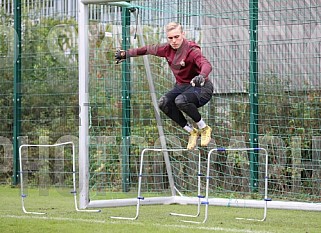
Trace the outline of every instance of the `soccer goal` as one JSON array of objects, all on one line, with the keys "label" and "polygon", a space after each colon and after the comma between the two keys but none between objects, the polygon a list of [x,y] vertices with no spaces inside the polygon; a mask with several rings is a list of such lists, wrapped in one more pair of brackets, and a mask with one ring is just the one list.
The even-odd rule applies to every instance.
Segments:
[{"label": "soccer goal", "polygon": [[[285,10],[278,4],[272,2],[260,3],[259,7],[249,7],[248,1],[240,1],[232,12],[229,3],[186,0],[174,9],[172,1],[159,0],[122,2],[93,0],[83,0],[79,7],[79,104],[80,108],[79,147],[79,209],[127,206],[136,206],[136,213],[131,216],[113,216],[120,219],[138,219],[141,205],[174,204],[192,204],[196,206],[195,213],[174,213],[170,215],[187,218],[200,215],[203,206],[207,217],[210,205],[257,208],[264,209],[263,217],[256,215],[237,217],[261,221],[266,219],[267,208],[320,210],[320,139],[312,137],[311,148],[305,148],[310,142],[303,142],[297,133],[305,131],[305,127],[297,128],[296,122],[302,123],[302,117],[293,117],[287,107],[296,108],[297,97],[288,96],[288,90],[279,90],[280,76],[287,69],[286,77],[298,77],[296,71],[279,63],[282,54],[266,52],[287,48],[291,40],[278,25],[270,25],[281,13],[286,27],[292,29],[296,11],[291,4],[284,3]],[[200,110],[213,127],[213,139],[209,147],[194,151],[185,150],[187,138],[180,128],[175,126],[158,111],[156,100],[173,85],[172,75],[166,61],[153,57],[144,57],[129,59],[116,66],[113,61],[116,49],[142,46],[146,44],[167,42],[163,26],[169,21],[181,21],[185,28],[186,36],[199,43],[217,71],[211,78],[217,84],[213,101]],[[255,33],[259,33],[260,47],[258,56],[259,70],[250,72],[261,75],[259,93],[248,93],[248,86],[255,83],[248,79],[248,67],[256,56],[249,55],[249,45]],[[257,132],[249,132],[249,127],[257,124],[250,121],[249,105],[260,108],[261,112],[251,114],[262,118]],[[97,4],[113,6],[107,13],[111,18],[105,17],[103,7],[97,25],[90,21],[88,16],[99,8]],[[259,10],[267,19],[261,21],[249,15],[249,9]],[[248,21],[259,21],[259,30],[253,29]],[[279,73],[269,73],[271,62],[278,68]],[[270,36],[282,37],[281,44],[270,40]],[[256,142],[259,149],[249,148],[249,142]],[[254,153],[257,162],[250,160]],[[277,119],[291,119],[288,123]],[[298,50],[291,59],[296,60]],[[256,102],[258,96],[263,104]],[[254,162],[257,170],[251,169]],[[145,2],[149,4],[136,5]]]},{"label": "soccer goal", "polygon": [[[92,108],[101,108],[98,106],[91,106],[89,80],[89,50],[90,46],[89,41],[89,34],[88,5],[93,4],[109,4],[122,7],[124,16],[124,22],[128,17],[133,16],[135,23],[136,30],[135,35],[138,34],[139,43],[140,47],[145,45],[145,34],[138,18],[138,11],[132,9],[142,8],[125,2],[103,1],[82,1],[84,4],[80,4],[79,33],[79,100],[81,111],[80,110],[79,145],[79,174],[81,183],[80,204],[80,208],[93,207],[97,205],[107,206],[128,205],[135,203],[135,200],[114,200],[111,202],[99,200],[94,200],[89,197],[91,182],[88,176],[91,172],[92,161],[90,161],[89,145],[97,143],[97,147],[103,147],[99,144],[105,141],[112,142],[111,136],[106,136],[90,137],[89,128],[92,128],[90,124],[91,120],[90,118]],[[157,127],[159,142],[164,161],[165,167],[166,178],[168,185],[167,187],[171,194],[169,200],[179,192],[175,183],[174,177],[172,169],[177,169],[172,166],[169,153],[174,151],[168,150],[168,141],[172,141],[165,134],[157,102],[157,92],[154,83],[151,65],[149,58],[143,56],[143,69],[147,80],[150,97],[152,101],[152,107],[154,114],[155,126]],[[122,91],[122,112],[123,116],[122,139],[122,152],[124,155],[122,158],[122,176],[123,188],[124,193],[128,191],[129,175],[128,169],[130,144],[133,140],[133,136],[128,134],[130,121],[127,117],[130,113],[127,107],[129,104],[129,93],[133,90],[127,89]],[[107,178],[114,176],[103,169],[108,169],[103,162],[94,171],[94,176],[97,177],[104,173]],[[128,70],[128,64],[122,64],[123,72],[126,77],[124,77],[123,88],[128,88],[129,83],[127,76],[131,74]],[[118,39],[117,32],[110,34],[112,44]],[[126,31],[130,26],[126,25],[121,28],[122,37],[126,37]],[[168,197],[163,200],[154,198],[155,204],[167,202]],[[189,154],[186,150],[179,149],[181,153]],[[102,154],[101,149],[96,149],[97,154]],[[92,84],[99,85],[98,81],[92,81]],[[98,161],[106,161],[106,158],[96,160]],[[128,40],[123,38],[122,43]],[[175,148],[182,148],[176,145]]]},{"label": "soccer goal", "polygon": [[[129,161],[129,150],[134,150],[129,146],[134,140],[144,140],[144,138],[136,138],[122,133],[128,128],[128,124],[122,128],[121,149],[123,154],[121,162],[121,177],[123,194],[119,194],[118,181],[115,177],[119,174],[119,169],[115,165],[117,158],[110,162],[111,155],[105,154],[105,150],[113,150],[115,142],[111,136],[89,137],[90,122],[91,110],[89,87],[89,64],[88,9],[88,5],[97,3],[104,4],[109,3],[113,5],[123,7],[123,12],[129,12],[128,14],[134,16],[136,31],[140,46],[145,46],[145,36],[138,16],[138,12],[132,9],[138,7],[124,2],[85,1],[80,6],[79,33],[79,100],[80,104],[79,155],[80,201],[79,205],[81,209],[136,205],[136,213],[134,217],[112,216],[116,219],[129,219],[134,220],[138,218],[141,205],[174,204],[193,204],[197,206],[195,213],[171,213],[172,216],[191,218],[199,217],[202,205],[205,205],[205,219],[201,222],[185,220],[184,221],[198,223],[206,222],[208,214],[208,205],[230,202],[229,200],[212,199],[208,194],[214,189],[209,186],[220,187],[220,178],[225,176],[223,172],[217,172],[213,166],[221,166],[215,160],[219,157],[212,155],[220,151],[211,151],[208,155],[208,160],[204,159],[206,152],[194,151],[188,151],[180,146],[180,139],[165,134],[157,103],[157,92],[155,87],[149,58],[143,56],[143,67],[147,82],[158,133],[158,143],[160,147],[154,148],[141,148],[140,158],[131,158],[136,161]],[[231,173],[228,179],[230,189],[240,181],[248,189],[249,178],[245,176],[240,178],[240,174]],[[242,153],[252,149],[239,149],[243,175],[249,175],[247,154]],[[129,114],[126,108],[126,100],[130,97],[126,91],[122,91],[122,98],[123,114]],[[264,221],[266,217],[266,205],[263,204],[269,199],[265,198],[263,203],[260,199],[258,206],[264,208]],[[113,44],[117,38],[117,32],[109,35]],[[133,172],[127,166],[136,165],[137,175]],[[124,73],[128,72],[126,63],[122,65]],[[124,37],[127,29],[124,25],[121,32]],[[113,197],[104,199],[98,195],[108,196],[109,194]],[[136,197],[130,197],[135,195],[134,190],[138,190]],[[125,87],[129,86],[125,79]],[[212,148],[216,148],[215,144],[211,144]],[[228,148],[225,152],[232,153]],[[112,190],[115,190],[117,194],[113,194]],[[116,198],[120,195],[124,198]],[[92,156],[89,151],[94,152]],[[262,190],[266,190],[265,185]],[[143,197],[143,193],[148,195]],[[268,163],[264,160],[263,164]],[[262,171],[265,172],[265,166]]]}]

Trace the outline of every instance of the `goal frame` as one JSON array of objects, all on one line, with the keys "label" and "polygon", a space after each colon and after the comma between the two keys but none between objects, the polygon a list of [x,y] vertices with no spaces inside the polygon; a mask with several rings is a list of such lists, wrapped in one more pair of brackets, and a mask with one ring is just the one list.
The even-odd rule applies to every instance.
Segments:
[{"label": "goal frame", "polygon": [[[88,117],[89,109],[89,95],[88,88],[89,84],[88,73],[89,67],[87,42],[88,40],[88,35],[84,25],[88,25],[88,4],[112,4],[123,7],[133,7],[127,2],[122,2],[110,0],[79,0],[79,82],[79,105],[80,109],[79,118],[79,187],[80,192],[79,199],[79,209],[94,208],[113,207],[122,206],[137,205],[137,198],[105,200],[89,200],[89,135],[88,131],[89,127],[89,121]],[[175,187],[171,185],[172,196],[168,197],[146,198],[140,203],[145,205],[164,204],[198,204],[198,198],[183,197],[176,194]],[[213,198],[209,198],[208,201],[209,205],[214,205],[238,207],[265,208],[266,201],[258,200],[235,199]],[[321,205],[314,203],[283,201],[274,201],[269,203],[269,208],[282,209],[296,209],[314,211],[321,211]],[[148,69],[146,66],[147,61],[144,57],[144,61],[147,75],[148,77]]]},{"label": "goal frame", "polygon": [[[89,188],[89,113],[89,104],[90,106],[89,97],[89,62],[88,39],[88,35],[86,25],[89,25],[89,19],[88,4],[109,4],[116,6],[133,9],[139,7],[123,1],[103,0],[79,0],[79,18],[78,22],[79,48],[78,55],[79,53],[79,106],[80,110],[79,117],[79,188],[80,192],[79,199],[79,207],[83,209],[90,207]],[[144,63],[152,101],[161,145],[162,149],[166,149],[167,147],[157,101],[150,69],[148,58],[144,56]],[[169,158],[167,150],[163,150],[164,157],[169,180],[171,194],[175,197],[176,193]],[[137,25],[138,33],[143,47],[144,44],[144,39],[142,34],[142,30],[139,23]],[[139,16],[134,11],[130,11],[137,17]],[[129,201],[129,203],[121,203],[127,205],[129,205],[133,202]],[[162,202],[155,204],[161,204]],[[139,20],[136,18],[138,23]]]}]

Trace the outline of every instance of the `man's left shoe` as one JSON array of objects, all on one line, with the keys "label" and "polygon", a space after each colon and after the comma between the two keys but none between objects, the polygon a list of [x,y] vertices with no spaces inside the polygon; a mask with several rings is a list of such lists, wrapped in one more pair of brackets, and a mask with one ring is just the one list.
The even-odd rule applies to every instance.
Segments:
[{"label": "man's left shoe", "polygon": [[200,130],[201,138],[201,146],[204,147],[208,145],[211,140],[211,134],[212,130],[211,127],[207,126],[206,127]]}]

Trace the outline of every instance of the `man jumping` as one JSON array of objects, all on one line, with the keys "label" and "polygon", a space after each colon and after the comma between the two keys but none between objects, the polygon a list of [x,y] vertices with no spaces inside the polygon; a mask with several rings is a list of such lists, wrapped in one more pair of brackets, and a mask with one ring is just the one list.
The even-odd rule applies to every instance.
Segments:
[{"label": "man jumping", "polygon": [[[118,50],[115,55],[116,63],[120,62],[127,58],[145,55],[152,55],[166,58],[169,65],[175,77],[176,81],[173,88],[159,99],[159,107],[166,115],[183,128],[190,134],[187,147],[188,150],[192,150],[196,147],[198,136],[201,135],[201,146],[206,146],[210,143],[212,129],[204,122],[198,109],[208,103],[212,97],[213,91],[213,85],[208,76],[212,70],[212,66],[202,53],[199,45],[192,41],[189,41],[185,38],[185,34],[181,25],[175,22],[172,22],[166,25],[166,33],[168,42],[163,44],[149,45],[138,48],[126,50]],[[192,119],[196,124],[198,129],[194,128],[185,118],[184,113]]]}]

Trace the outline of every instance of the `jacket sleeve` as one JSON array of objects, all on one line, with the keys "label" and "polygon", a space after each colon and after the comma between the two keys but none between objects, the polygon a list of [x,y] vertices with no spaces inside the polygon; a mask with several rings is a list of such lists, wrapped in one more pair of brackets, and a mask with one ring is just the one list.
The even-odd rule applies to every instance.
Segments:
[{"label": "jacket sleeve", "polygon": [[203,55],[200,48],[194,48],[192,52],[194,59],[195,63],[199,68],[201,71],[200,70],[200,75],[203,75],[204,77],[208,77],[208,76],[212,70],[212,66],[205,56],[203,56]]},{"label": "jacket sleeve", "polygon": [[136,57],[146,55],[152,55],[161,57],[165,57],[166,55],[166,45],[164,44],[159,44],[155,45],[148,45],[138,48],[129,49],[126,54],[130,57]]}]

